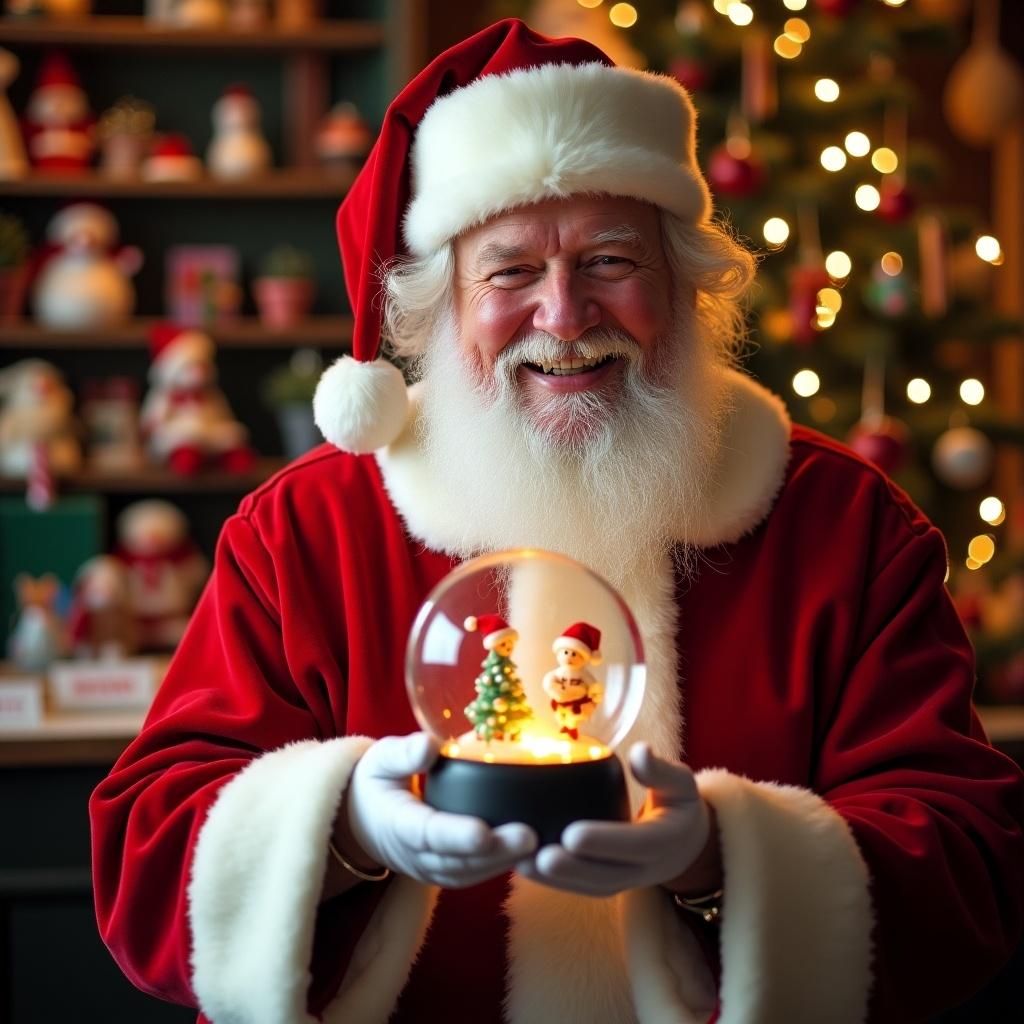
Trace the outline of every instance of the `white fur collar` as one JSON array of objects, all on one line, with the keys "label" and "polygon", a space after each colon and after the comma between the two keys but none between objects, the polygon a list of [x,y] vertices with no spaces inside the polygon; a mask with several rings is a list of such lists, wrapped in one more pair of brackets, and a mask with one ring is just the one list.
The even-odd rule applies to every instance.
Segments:
[{"label": "white fur collar", "polygon": [[[790,420],[782,400],[748,376],[733,370],[724,370],[729,409],[712,496],[702,520],[690,529],[691,536],[673,538],[706,548],[735,541],[753,530],[766,518],[781,487],[789,457]],[[410,388],[410,417],[402,434],[393,444],[375,453],[386,489],[411,534],[435,550],[452,551],[458,548],[456,538],[461,539],[461,527],[450,522],[448,503],[436,493],[416,439],[415,427],[419,387]]]}]

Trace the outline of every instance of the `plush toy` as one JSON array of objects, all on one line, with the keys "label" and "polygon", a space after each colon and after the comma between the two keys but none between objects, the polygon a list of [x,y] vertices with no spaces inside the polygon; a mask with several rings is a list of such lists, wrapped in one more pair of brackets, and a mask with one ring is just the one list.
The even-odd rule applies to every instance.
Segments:
[{"label": "plush toy", "polygon": [[265,171],[271,165],[271,151],[261,131],[261,110],[248,86],[237,84],[228,87],[214,105],[212,114],[214,134],[206,155],[206,161],[210,171],[216,178],[230,179],[252,177]]},{"label": "plush toy", "polygon": [[80,568],[75,578],[68,630],[71,650],[76,657],[95,657],[120,658],[129,656],[135,652],[137,645],[137,629],[131,605],[127,568],[122,560],[109,555],[100,555],[89,560]]},{"label": "plush toy", "polygon": [[27,478],[42,455],[50,471],[59,475],[73,472],[79,468],[81,460],[78,425],[72,414],[73,398],[59,370],[51,364],[39,359],[25,359],[0,371],[0,399],[4,400],[0,415],[0,474]]},{"label": "plush toy", "polygon": [[247,444],[247,430],[234,417],[226,398],[216,384],[215,350],[211,339],[198,329],[184,329],[168,324],[158,324],[152,329],[150,338],[152,361],[149,373],[150,386],[141,413],[141,427],[152,457],[184,475],[192,475],[211,463],[231,472],[242,472],[253,466],[254,454]]},{"label": "plush toy", "polygon": [[53,51],[45,57],[40,67],[34,90],[29,97],[23,123],[29,159],[34,167],[42,171],[70,174],[82,174],[89,168],[95,149],[95,119],[91,112],[87,97],[69,60],[62,52]]},{"label": "plush toy", "polygon": [[22,572],[15,577],[14,584],[18,607],[17,620],[8,642],[8,657],[19,669],[31,672],[43,672],[65,651],[65,637],[63,625],[54,607],[61,588],[59,580],[53,574],[45,574],[37,579]]},{"label": "plush toy", "polygon": [[41,257],[33,297],[36,316],[43,324],[61,329],[100,329],[122,324],[130,318],[135,305],[135,293],[130,278],[142,265],[142,253],[137,247],[118,245],[119,227],[112,214],[100,205],[88,202],[76,202],[66,206],[52,218],[47,228],[48,251]]},{"label": "plush toy", "polygon": [[137,641],[140,649],[167,649],[175,646],[183,635],[189,616],[208,573],[207,561],[188,534],[188,523],[183,513],[175,506],[163,500],[149,499],[129,505],[119,516],[116,523],[117,543],[115,555],[126,569],[130,608],[135,621]]}]

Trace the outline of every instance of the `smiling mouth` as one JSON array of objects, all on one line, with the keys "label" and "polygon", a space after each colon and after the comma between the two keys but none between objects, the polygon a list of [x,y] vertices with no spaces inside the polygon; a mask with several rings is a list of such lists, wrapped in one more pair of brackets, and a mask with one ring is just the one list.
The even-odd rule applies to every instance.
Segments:
[{"label": "smiling mouth", "polygon": [[615,361],[618,357],[611,355],[596,359],[571,358],[553,361],[527,362],[522,365],[536,372],[549,376],[574,376],[593,372]]}]

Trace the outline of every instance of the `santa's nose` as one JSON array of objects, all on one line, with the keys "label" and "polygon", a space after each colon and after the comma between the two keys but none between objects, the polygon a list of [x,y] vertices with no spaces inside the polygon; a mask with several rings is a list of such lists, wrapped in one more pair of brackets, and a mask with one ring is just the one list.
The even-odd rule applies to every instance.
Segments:
[{"label": "santa's nose", "polygon": [[600,323],[601,311],[594,299],[586,282],[571,267],[548,267],[538,287],[538,304],[534,312],[533,327],[563,341],[572,341]]}]

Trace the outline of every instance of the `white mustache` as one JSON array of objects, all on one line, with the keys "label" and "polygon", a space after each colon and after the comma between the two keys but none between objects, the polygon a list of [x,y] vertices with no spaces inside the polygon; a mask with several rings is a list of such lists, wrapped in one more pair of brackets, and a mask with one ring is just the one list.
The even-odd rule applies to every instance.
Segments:
[{"label": "white mustache", "polygon": [[624,359],[631,363],[638,362],[641,355],[640,348],[633,338],[625,332],[611,328],[598,328],[587,332],[571,342],[562,341],[542,332],[535,332],[505,347],[496,359],[495,372],[506,378],[512,377],[519,366],[528,363],[537,364],[575,358],[585,360],[599,360],[611,357]]}]

